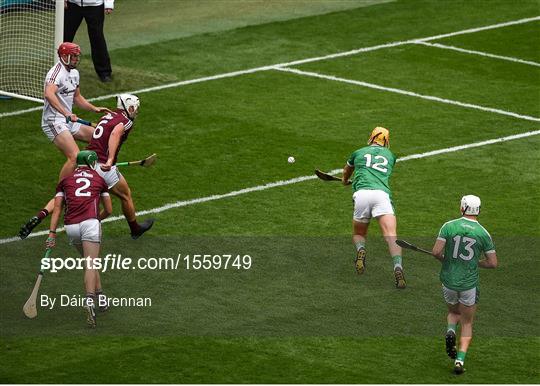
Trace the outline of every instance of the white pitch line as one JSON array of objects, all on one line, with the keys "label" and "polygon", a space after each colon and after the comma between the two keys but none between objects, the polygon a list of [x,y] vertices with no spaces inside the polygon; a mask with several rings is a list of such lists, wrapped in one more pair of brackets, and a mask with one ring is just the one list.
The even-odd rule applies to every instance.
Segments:
[{"label": "white pitch line", "polygon": [[416,44],[456,51],[464,53],[477,55],[492,58],[513,62],[535,66],[540,67],[540,63],[525,60],[513,57],[503,56],[489,53],[485,52],[465,49],[458,47],[447,45],[440,44],[436,43],[430,43],[422,41],[417,41]]},{"label": "white pitch line", "polygon": [[[457,31],[445,34],[394,42],[340,52],[323,56],[309,58],[283,63],[258,67],[211,76],[182,81],[126,92],[132,94],[138,94],[183,86],[191,84],[214,80],[238,76],[257,72],[270,70],[279,67],[285,67],[303,64],[312,62],[332,59],[387,48],[427,41],[464,34],[467,34],[492,29],[527,23],[534,21],[540,20],[540,16],[527,18],[475,28]],[[0,113],[0,118],[19,115],[31,112],[42,110],[43,106],[39,106],[31,108],[10,112]],[[91,101],[98,101],[114,97],[118,94],[111,94],[88,99]]]},{"label": "white pitch line", "polygon": [[421,94],[405,90],[383,86],[371,83],[360,81],[337,77],[335,76],[300,70],[292,68],[283,68],[279,67],[274,70],[293,73],[300,75],[335,81],[345,83],[351,84],[368,88],[400,94],[443,103],[468,108],[504,115],[531,121],[540,122],[540,118],[516,113],[504,110],[467,103],[438,97],[429,95]]},{"label": "white pitch line", "polygon": [[540,20],[540,16],[533,17],[527,18],[511,21],[480,27],[468,29],[460,31],[443,34],[429,37],[420,39],[416,39],[420,41],[425,41],[436,40],[460,35],[473,33],[499,28],[521,24]]},{"label": "white pitch line", "polygon": [[[464,145],[460,145],[448,148],[440,149],[427,152],[402,157],[397,159],[396,162],[402,162],[410,160],[419,159],[425,158],[441,154],[450,153],[468,149],[490,145],[533,136],[540,134],[540,130],[537,130],[508,136],[473,143]],[[334,175],[341,173],[344,169],[335,169],[331,171],[328,173]]]},{"label": "white pitch line", "polygon": [[[229,192],[224,194],[220,194],[214,195],[171,203],[156,208],[140,211],[136,213],[139,216],[158,213],[175,208],[184,207],[206,202],[220,200],[226,198],[233,197],[253,192],[267,190],[276,187],[289,185],[318,178],[314,175],[302,176],[286,180],[282,180],[266,184]],[[540,134],[540,130],[536,130],[479,142],[462,145],[401,157],[395,162],[401,162],[416,159],[425,158],[441,154],[450,153],[468,149],[534,136]],[[0,239],[0,245],[17,241],[22,241],[17,237]],[[123,215],[106,218],[103,222],[111,222],[124,219]],[[49,231],[41,231],[30,234],[29,237],[35,237],[47,235]],[[342,171],[342,169],[334,169],[329,174],[336,174]],[[63,232],[65,228],[59,228],[56,232]]]}]

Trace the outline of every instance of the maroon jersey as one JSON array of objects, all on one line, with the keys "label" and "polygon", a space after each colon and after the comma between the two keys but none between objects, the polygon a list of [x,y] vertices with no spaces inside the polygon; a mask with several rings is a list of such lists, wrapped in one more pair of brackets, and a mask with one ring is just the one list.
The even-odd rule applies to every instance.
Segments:
[{"label": "maroon jersey", "polygon": [[63,196],[66,203],[64,218],[64,225],[76,224],[88,219],[97,219],[99,214],[99,208],[100,196],[108,196],[108,188],[103,178],[94,170],[87,167],[78,167],[72,174],[61,180],[56,189],[56,196]]},{"label": "maroon jersey", "polygon": [[118,147],[114,156],[113,164],[116,163],[118,154],[123,143],[127,138],[133,124],[132,120],[128,118],[123,110],[116,110],[115,112],[109,113],[102,117],[98,124],[97,124],[90,142],[86,149],[95,151],[98,157],[98,161],[102,163],[106,163],[109,156],[109,139],[113,130],[119,123],[123,123],[124,127],[124,132],[120,140]]}]

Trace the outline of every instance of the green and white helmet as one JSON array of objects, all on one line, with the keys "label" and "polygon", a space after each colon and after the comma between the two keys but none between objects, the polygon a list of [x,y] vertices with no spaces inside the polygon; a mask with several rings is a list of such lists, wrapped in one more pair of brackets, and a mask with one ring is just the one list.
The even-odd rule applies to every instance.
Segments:
[{"label": "green and white helmet", "polygon": [[86,150],[82,150],[77,154],[76,163],[77,161],[77,166],[87,166],[95,170],[97,162],[98,158],[96,152],[94,151]]}]

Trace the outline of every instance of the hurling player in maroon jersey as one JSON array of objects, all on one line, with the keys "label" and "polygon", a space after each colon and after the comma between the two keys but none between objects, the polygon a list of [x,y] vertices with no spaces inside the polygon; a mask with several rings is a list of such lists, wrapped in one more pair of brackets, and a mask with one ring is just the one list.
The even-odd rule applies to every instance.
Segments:
[{"label": "hurling player in maroon jersey", "polygon": [[[46,243],[47,248],[53,248],[56,243],[56,231],[64,204],[65,204],[64,225],[70,244],[75,245],[83,258],[88,258],[85,268],[84,281],[86,296],[84,307],[87,313],[87,323],[92,327],[96,327],[96,317],[95,313],[96,297],[100,299],[103,295],[99,271],[92,266],[92,262],[99,258],[101,238],[101,221],[112,213],[112,205],[106,183],[96,171],[97,159],[96,152],[85,150],[78,153],[76,160],[78,165],[75,171],[61,180],[56,189],[55,206],[51,219],[50,230]],[[103,208],[100,212],[100,202]]]},{"label": "hurling player in maroon jersey", "polygon": [[137,96],[129,94],[122,94],[117,97],[117,110],[104,116],[96,126],[91,140],[86,149],[96,151],[98,158],[98,164],[97,171],[105,180],[111,193],[116,196],[121,200],[122,210],[129,226],[132,238],[136,239],[152,227],[154,220],[150,218],[139,224],[136,219],[135,209],[129,185],[124,177],[116,167],[117,157],[123,143],[127,139],[139,110],[140,102]]},{"label": "hurling player in maroon jersey", "polygon": [[[131,236],[135,240],[152,227],[155,219],[148,219],[139,224],[136,219],[135,209],[130,189],[126,180],[115,165],[122,144],[127,139],[139,110],[140,103],[137,96],[129,94],[122,94],[117,97],[117,110],[107,114],[101,118],[94,131],[89,145],[86,149],[96,151],[100,165],[96,170],[105,180],[111,192],[121,200],[122,210],[130,228]],[[29,220],[21,229],[18,236],[22,239],[26,238],[49,212],[45,211]]]}]

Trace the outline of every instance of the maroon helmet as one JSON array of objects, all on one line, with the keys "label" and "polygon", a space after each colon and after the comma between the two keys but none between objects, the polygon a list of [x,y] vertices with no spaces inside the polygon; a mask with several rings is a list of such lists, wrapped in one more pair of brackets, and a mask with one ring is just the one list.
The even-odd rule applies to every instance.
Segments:
[{"label": "maroon helmet", "polygon": [[[80,46],[74,43],[68,42],[63,42],[59,47],[57,52],[59,56],[62,63],[70,69],[74,69],[78,65],[80,58],[81,51]],[[64,59],[65,56],[67,56],[67,60]]]}]

